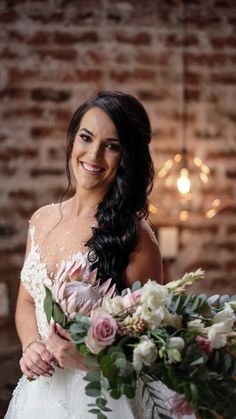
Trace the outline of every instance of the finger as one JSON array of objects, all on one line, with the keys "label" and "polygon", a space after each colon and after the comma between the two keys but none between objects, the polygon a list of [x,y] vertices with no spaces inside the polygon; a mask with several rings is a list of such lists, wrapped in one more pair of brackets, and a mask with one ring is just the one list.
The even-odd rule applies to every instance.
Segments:
[{"label": "finger", "polygon": [[20,364],[21,370],[23,374],[27,376],[29,378],[34,379],[38,378],[38,375],[37,375],[32,371],[31,370],[27,365],[25,361],[21,357]]},{"label": "finger", "polygon": [[58,335],[59,333],[59,336],[69,341],[72,341],[70,334],[68,331],[58,324],[56,324],[56,330]]},{"label": "finger", "polygon": [[42,360],[40,356],[40,355],[33,351],[28,351],[26,355],[25,353],[24,359],[26,366],[34,373],[40,375],[47,373],[52,370],[52,367],[50,363],[47,363]]}]

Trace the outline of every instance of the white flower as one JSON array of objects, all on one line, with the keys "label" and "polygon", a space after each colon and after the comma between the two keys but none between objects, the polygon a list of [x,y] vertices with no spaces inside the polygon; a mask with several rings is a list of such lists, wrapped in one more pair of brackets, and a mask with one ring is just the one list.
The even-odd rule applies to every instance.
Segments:
[{"label": "white flower", "polygon": [[233,325],[236,319],[236,315],[235,315],[233,310],[230,304],[229,303],[225,303],[224,309],[218,313],[217,313],[213,319],[213,322],[216,323],[223,323],[224,325],[224,330],[226,333],[232,331]]},{"label": "white flower", "polygon": [[124,308],[123,301],[121,296],[116,296],[112,298],[106,297],[108,298],[104,298],[102,306],[104,310],[110,314],[115,315],[116,315],[121,312]]},{"label": "white flower", "polygon": [[180,337],[171,337],[169,340],[169,348],[167,351],[169,362],[172,363],[180,362],[181,360],[181,352],[183,349],[185,345],[185,344],[184,340]]},{"label": "white flower", "polygon": [[181,316],[180,316],[176,313],[173,314],[168,311],[168,309],[164,308],[164,318],[162,322],[162,326],[164,327],[168,326],[172,326],[173,328],[177,329],[181,328],[182,324],[182,320]]},{"label": "white flower", "polygon": [[142,336],[139,343],[134,350],[133,355],[133,365],[136,371],[140,371],[142,368],[143,364],[148,366],[150,365],[156,360],[158,352],[156,346],[153,341],[146,336]]},{"label": "white flower", "polygon": [[179,337],[171,337],[169,340],[169,348],[172,349],[176,349],[180,351],[182,351],[185,346],[185,343],[183,338]]},{"label": "white flower", "polygon": [[193,320],[188,322],[187,324],[187,328],[191,331],[196,331],[200,333],[204,331],[204,325],[201,319],[195,319]]},{"label": "white flower", "polygon": [[168,291],[165,286],[163,286],[154,281],[152,281],[149,279],[147,283],[146,282],[142,288],[141,287],[141,292],[140,303],[146,305],[150,310],[155,310],[160,307],[165,305],[166,299],[168,295]]},{"label": "white flower", "polygon": [[230,304],[229,303],[225,303],[225,307],[221,312],[217,313],[213,319],[213,325],[207,328],[206,328],[208,332],[208,338],[210,341],[212,349],[217,348],[215,349],[226,346],[227,338],[227,334],[231,332],[235,321],[236,317],[232,308]]},{"label": "white flower", "polygon": [[139,317],[146,321],[147,325],[148,328],[153,329],[157,328],[161,325],[165,315],[164,307],[160,307],[154,310],[150,310],[148,306],[144,304],[144,305],[139,306],[133,316],[134,318]]},{"label": "white flower", "polygon": [[208,337],[212,349],[217,349],[225,346],[227,340],[226,335],[221,332],[221,327],[220,323],[216,324],[218,325],[214,324],[208,328]]}]

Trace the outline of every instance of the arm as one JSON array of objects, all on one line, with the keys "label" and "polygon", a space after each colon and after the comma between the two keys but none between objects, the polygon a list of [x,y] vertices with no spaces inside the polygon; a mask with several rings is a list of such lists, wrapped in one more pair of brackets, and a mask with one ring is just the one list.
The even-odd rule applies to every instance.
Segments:
[{"label": "arm", "polygon": [[145,220],[141,220],[139,224],[139,234],[138,243],[134,251],[130,257],[130,261],[125,271],[124,276],[124,280],[128,287],[132,286],[132,283],[139,279],[144,284],[149,278],[158,282],[161,283],[163,282],[163,275],[162,262],[161,258],[160,251],[156,238],[150,226]]},{"label": "arm", "polygon": [[[22,344],[23,352],[20,362],[20,367],[23,373],[24,374],[31,378],[35,378],[41,375],[48,375],[50,370],[52,370],[51,362],[53,358],[46,348],[44,343],[40,340],[40,336],[38,332],[35,314],[35,307],[33,299],[27,291],[22,283],[20,283],[15,316],[16,327],[20,340]],[[26,258],[30,250],[30,238],[28,234],[26,250]]]}]

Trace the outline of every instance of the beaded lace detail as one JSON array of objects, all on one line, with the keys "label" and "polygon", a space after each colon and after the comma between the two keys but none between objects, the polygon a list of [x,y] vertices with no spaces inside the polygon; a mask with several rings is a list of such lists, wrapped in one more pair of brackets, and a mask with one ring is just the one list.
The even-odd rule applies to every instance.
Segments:
[{"label": "beaded lace detail", "polygon": [[[39,334],[44,339],[46,339],[48,331],[48,325],[45,314],[43,306],[45,294],[45,290],[44,285],[51,289],[52,283],[52,279],[50,279],[49,274],[47,270],[46,264],[42,262],[38,246],[35,240],[35,226],[32,226],[29,231],[30,231],[31,243],[31,247],[21,272],[21,280],[24,285],[26,289],[30,294],[34,300],[35,304],[36,316]],[[75,260],[84,265],[87,261],[87,255],[79,251],[73,255],[70,260],[66,262],[63,260],[61,263],[60,269],[65,265],[70,266]],[[89,272],[89,265],[86,273],[85,271],[85,279]]]}]

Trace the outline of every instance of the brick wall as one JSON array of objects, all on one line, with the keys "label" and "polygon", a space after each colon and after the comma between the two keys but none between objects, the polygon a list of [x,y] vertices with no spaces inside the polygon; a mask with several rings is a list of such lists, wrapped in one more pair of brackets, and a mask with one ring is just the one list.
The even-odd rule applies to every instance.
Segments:
[{"label": "brick wall", "polygon": [[[85,99],[99,89],[117,89],[126,91],[139,97],[149,112],[153,128],[153,138],[152,151],[157,169],[180,149],[181,131],[182,52],[181,5],[179,1],[145,0],[73,0],[2,0],[0,4],[0,93],[1,102],[0,117],[0,174],[1,178],[0,200],[1,268],[18,269],[22,264],[28,220],[35,209],[44,204],[57,201],[65,189],[66,183],[64,171],[66,128],[73,110]],[[234,202],[236,191],[236,136],[235,131],[236,113],[235,109],[236,85],[236,4],[234,0],[189,0],[187,18],[187,48],[188,144],[190,149],[207,163],[212,172],[211,182],[203,198],[205,204],[220,196],[224,203],[218,215],[208,220],[204,219],[202,209],[195,210],[193,218],[185,223],[177,223],[179,230],[179,251],[176,260],[170,264],[170,275],[174,276],[190,269],[201,266],[207,270],[207,281],[202,287],[210,293],[216,290],[233,293],[236,267],[235,257],[236,243],[236,206]],[[164,191],[158,194],[158,183],[151,199],[156,206],[167,205],[167,210],[175,207],[176,199],[173,195],[166,200]],[[157,215],[152,219],[157,226],[174,224],[170,214],[166,210],[161,217]],[[196,196],[202,203],[202,196],[198,191]],[[18,282],[16,277],[12,290]]]}]

